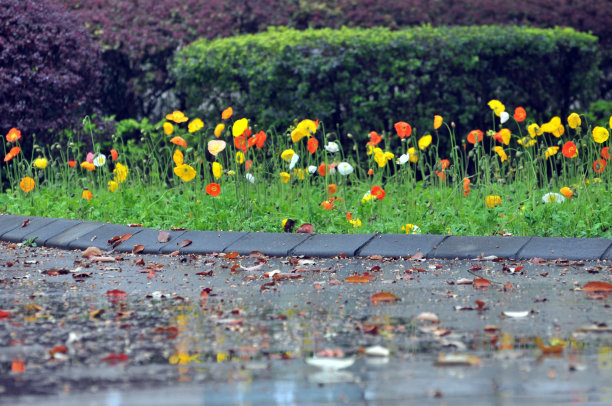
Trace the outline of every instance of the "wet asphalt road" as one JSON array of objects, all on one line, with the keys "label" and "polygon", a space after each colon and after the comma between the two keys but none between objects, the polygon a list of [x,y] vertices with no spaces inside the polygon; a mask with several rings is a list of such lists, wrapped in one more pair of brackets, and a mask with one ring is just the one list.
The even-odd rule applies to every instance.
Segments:
[{"label": "wet asphalt road", "polygon": [[582,289],[588,281],[612,283],[612,262],[476,260],[266,258],[258,254],[228,258],[221,255],[161,256],[106,253],[87,259],[81,252],[26,247],[0,242],[0,404],[98,405],[161,404],[209,405],[314,404],[386,405],[402,402],[420,404],[612,404],[612,315],[610,296],[604,291],[589,292]]}]

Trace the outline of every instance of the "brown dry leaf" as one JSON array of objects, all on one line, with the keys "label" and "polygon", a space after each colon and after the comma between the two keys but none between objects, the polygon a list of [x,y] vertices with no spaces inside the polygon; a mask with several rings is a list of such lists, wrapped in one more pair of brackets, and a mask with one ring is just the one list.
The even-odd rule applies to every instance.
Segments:
[{"label": "brown dry leaf", "polygon": [[134,245],[134,247],[132,251],[133,254],[135,254],[139,253],[143,251],[145,247],[141,244],[136,244],[138,245]]},{"label": "brown dry leaf", "polygon": [[589,292],[607,292],[612,291],[612,284],[611,284],[604,282],[596,281],[592,281],[587,283],[582,287],[583,292],[584,291]]},{"label": "brown dry leaf", "polygon": [[475,278],[473,281],[474,287],[478,289],[481,288],[487,288],[491,285],[490,281],[484,278]]},{"label": "brown dry leaf", "polygon": [[237,252],[230,252],[225,254],[224,258],[229,259],[236,259],[238,257],[239,253]]},{"label": "brown dry leaf", "polygon": [[296,233],[311,233],[315,230],[314,229],[313,225],[309,223],[304,223],[306,224],[302,224],[296,231]]},{"label": "brown dry leaf", "polygon": [[157,239],[159,243],[165,243],[169,241],[170,239],[170,233],[166,231],[159,231]]},{"label": "brown dry leaf", "polygon": [[547,346],[544,344],[542,339],[538,337],[535,337],[534,340],[539,349],[541,350],[543,354],[558,354],[562,352],[564,348],[564,344],[559,344],[555,345]]},{"label": "brown dry leaf", "polygon": [[192,244],[192,241],[187,239],[184,240],[176,244],[180,247],[178,248],[183,248],[188,246]]},{"label": "brown dry leaf", "polygon": [[504,286],[504,291],[508,292],[509,291],[514,291],[515,289],[512,284],[511,284],[509,280]]},{"label": "brown dry leaf", "polygon": [[27,227],[26,226],[28,225],[30,221],[30,219],[27,219],[22,223],[21,228]]},{"label": "brown dry leaf", "polygon": [[349,276],[343,281],[346,283],[366,283],[370,282],[370,278],[369,278],[365,276],[355,275],[351,275],[353,276]]},{"label": "brown dry leaf", "polygon": [[381,292],[373,295],[370,298],[373,304],[377,304],[381,302],[394,302],[398,300],[399,300],[399,298],[393,294],[388,292]]},{"label": "brown dry leaf", "polygon": [[92,262],[115,262],[117,258],[105,256],[93,256],[89,258]]},{"label": "brown dry leaf", "polygon": [[128,240],[128,239],[132,237],[132,234],[128,233],[127,233],[123,235],[119,238],[119,241],[124,242]]},{"label": "brown dry leaf", "polygon": [[102,251],[99,248],[95,247],[89,247],[83,252],[82,256],[89,259],[90,257],[95,256],[100,256],[102,255]]}]

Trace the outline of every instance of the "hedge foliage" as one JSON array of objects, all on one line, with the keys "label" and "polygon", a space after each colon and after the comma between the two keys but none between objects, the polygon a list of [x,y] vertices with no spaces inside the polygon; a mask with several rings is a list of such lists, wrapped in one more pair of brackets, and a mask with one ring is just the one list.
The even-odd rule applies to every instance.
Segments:
[{"label": "hedge foliage", "polygon": [[272,29],[265,33],[215,40],[200,40],[183,49],[176,57],[173,70],[179,91],[184,98],[187,111],[203,117],[213,127],[222,109],[231,105],[239,115],[252,119],[264,128],[272,125],[283,131],[297,119],[308,118],[319,119],[328,125],[339,125],[341,134],[348,132],[363,138],[370,130],[391,131],[394,121],[407,121],[422,131],[429,131],[436,113],[456,122],[458,134],[477,128],[485,129],[491,125],[491,116],[482,113],[490,99],[498,99],[513,105],[523,105],[532,114],[548,119],[550,115],[567,114],[571,106],[586,105],[595,98],[599,79],[597,38],[568,29],[547,30],[515,27],[438,27],[424,26],[397,31],[380,28],[367,29],[315,30]]}]

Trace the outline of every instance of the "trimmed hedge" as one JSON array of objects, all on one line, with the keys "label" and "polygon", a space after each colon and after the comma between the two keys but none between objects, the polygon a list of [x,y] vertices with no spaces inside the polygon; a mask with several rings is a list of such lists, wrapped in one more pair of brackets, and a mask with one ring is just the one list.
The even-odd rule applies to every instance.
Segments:
[{"label": "trimmed hedge", "polygon": [[549,30],[515,27],[437,27],[423,26],[399,31],[382,28],[298,31],[290,29],[272,29],[265,33],[215,40],[199,40],[180,51],[174,62],[173,73],[177,82],[177,91],[183,96],[187,112],[201,116],[212,125],[216,123],[220,111],[230,105],[242,116],[252,119],[263,128],[273,126],[284,131],[295,119],[316,118],[328,125],[339,125],[341,134],[349,132],[363,139],[370,130],[391,130],[394,121],[405,120],[424,131],[431,130],[433,115],[438,114],[456,122],[458,134],[477,128],[487,129],[491,124],[491,116],[486,114],[487,102],[495,98],[508,104],[524,106],[541,118],[568,113],[571,106],[587,106],[595,97],[599,79],[597,38],[565,28]]}]

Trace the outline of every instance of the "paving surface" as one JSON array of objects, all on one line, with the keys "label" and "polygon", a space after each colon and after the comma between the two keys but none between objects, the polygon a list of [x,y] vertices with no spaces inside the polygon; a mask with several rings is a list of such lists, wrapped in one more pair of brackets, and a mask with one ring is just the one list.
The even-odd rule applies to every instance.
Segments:
[{"label": "paving surface", "polygon": [[[612,313],[608,285],[612,280],[609,240],[457,237],[451,236],[361,235],[341,236],[173,231],[162,235],[156,230],[93,223],[15,216],[0,217],[0,270],[0,404],[27,405],[262,405],[334,404],[379,405],[405,403],[441,405],[505,404],[612,404]],[[63,248],[30,247],[34,241]],[[102,249],[84,258],[88,246]],[[575,259],[576,250],[584,250],[584,258]]]}]

